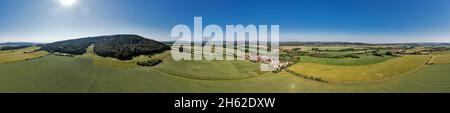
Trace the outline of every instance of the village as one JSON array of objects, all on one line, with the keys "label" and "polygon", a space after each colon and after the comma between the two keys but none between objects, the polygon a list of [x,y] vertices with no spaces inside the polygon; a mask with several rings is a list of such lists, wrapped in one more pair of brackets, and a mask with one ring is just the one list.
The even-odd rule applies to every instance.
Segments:
[{"label": "village", "polygon": [[295,63],[296,62],[285,61],[281,61],[277,55],[277,57],[266,55],[248,55],[247,60],[251,61],[252,62],[262,63],[269,64],[277,71],[273,71],[275,72],[278,72],[286,68]]}]

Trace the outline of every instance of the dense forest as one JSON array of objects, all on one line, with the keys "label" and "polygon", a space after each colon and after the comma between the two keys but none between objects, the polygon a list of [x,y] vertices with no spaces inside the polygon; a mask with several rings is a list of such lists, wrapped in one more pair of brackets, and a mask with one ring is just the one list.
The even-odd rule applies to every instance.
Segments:
[{"label": "dense forest", "polygon": [[76,55],[80,55],[86,53],[86,48],[87,48],[91,45],[106,39],[108,37],[103,36],[99,37],[92,37],[76,39],[63,41],[47,44],[37,45],[41,47],[40,49],[43,50],[50,52],[57,52],[71,54]]},{"label": "dense forest", "polygon": [[170,50],[170,47],[162,43],[157,41],[144,38],[140,36],[134,35],[115,35],[114,38],[109,38],[105,39],[102,41],[95,44],[94,49],[94,53],[95,53],[100,56],[107,57],[112,57],[117,58],[123,60],[131,59],[135,56],[144,55],[149,55],[164,52],[162,51]]},{"label": "dense forest", "polygon": [[135,56],[143,55],[147,55],[159,53],[170,49],[170,47],[164,44],[154,40],[149,39],[136,35],[111,35],[109,36],[104,36],[83,38],[71,40],[57,42],[53,43],[40,45],[42,50],[50,52],[57,52],[71,54],[76,55],[80,55],[86,53],[86,48],[93,44],[94,46],[94,53],[100,56],[107,57],[112,57],[117,58],[123,60],[127,60],[131,59]]}]

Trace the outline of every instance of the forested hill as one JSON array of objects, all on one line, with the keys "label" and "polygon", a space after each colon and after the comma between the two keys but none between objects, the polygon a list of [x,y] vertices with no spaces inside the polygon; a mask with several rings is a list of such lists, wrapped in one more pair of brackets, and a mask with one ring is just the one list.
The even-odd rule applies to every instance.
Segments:
[{"label": "forested hill", "polygon": [[107,57],[112,57],[124,60],[132,59],[135,56],[143,55],[147,55],[159,53],[170,49],[170,47],[160,42],[142,37],[137,35],[111,35],[109,36],[103,36],[83,38],[63,41],[47,44],[40,45],[42,50],[50,52],[56,52],[72,54],[76,55],[80,55],[86,53],[86,49],[91,45],[94,44],[94,53],[100,56]]}]

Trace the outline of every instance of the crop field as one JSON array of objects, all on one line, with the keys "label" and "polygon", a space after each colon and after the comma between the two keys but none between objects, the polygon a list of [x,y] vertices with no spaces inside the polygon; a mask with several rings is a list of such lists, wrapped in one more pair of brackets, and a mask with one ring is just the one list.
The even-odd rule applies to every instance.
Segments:
[{"label": "crop field", "polygon": [[[36,60],[20,62],[10,64],[0,65],[0,72],[2,72],[0,82],[0,92],[222,92],[259,91],[257,90],[270,91],[274,88],[265,89],[267,88],[257,89],[244,87],[254,87],[254,85],[259,86],[268,83],[274,78],[288,80],[290,79],[282,78],[272,75],[263,75],[259,77],[255,77],[246,79],[226,80],[201,80],[188,78],[172,75],[149,68],[120,69],[101,67],[92,64],[92,60],[88,58],[76,57],[69,57],[55,56],[51,55]],[[252,79],[262,79],[256,83],[248,83],[252,81]],[[59,66],[65,64],[72,64],[65,66]],[[271,84],[275,84],[274,80]]]},{"label": "crop field", "polygon": [[252,77],[259,76],[265,73],[260,71],[259,63],[254,63],[247,61],[190,61],[175,61],[170,57],[166,57],[161,65],[154,67],[154,69],[163,72],[168,73],[172,75],[180,76],[184,77],[205,80],[220,80],[239,79]]},{"label": "crop field", "polygon": [[[13,62],[0,64],[0,92],[48,92],[52,93],[63,92],[83,93],[88,92],[121,92],[128,93],[151,92],[200,92],[204,93],[225,92],[276,92],[299,93],[343,93],[352,92],[361,93],[366,92],[370,93],[391,92],[450,92],[450,65],[448,61],[450,52],[436,52],[431,55],[418,55],[390,56],[386,55],[381,57],[368,54],[361,54],[359,58],[317,58],[310,56],[300,56],[299,62],[287,68],[294,72],[327,80],[328,83],[320,82],[299,77],[285,71],[277,72],[259,72],[260,64],[248,61],[176,61],[172,59],[169,51],[151,56],[138,56],[131,60],[123,61],[112,58],[102,57],[92,54],[87,54],[71,57],[42,54],[32,60],[26,60],[22,58]],[[163,59],[162,63],[152,67],[145,67],[134,65],[138,61],[150,59]],[[13,51],[4,51],[0,52],[4,56],[24,56],[24,51],[33,51],[38,48],[28,48]],[[434,56],[432,61],[435,65],[426,65],[427,60]]]},{"label": "crop field", "polygon": [[328,65],[312,63],[299,63],[292,66],[288,68],[288,69],[298,73],[304,74],[309,76],[313,76],[322,78],[328,81],[339,82],[337,83],[346,82],[359,81],[380,80],[389,77],[398,76],[402,74],[419,68],[425,64],[429,56],[421,55],[423,56],[407,56],[396,58],[380,63],[372,64],[368,65],[354,66],[344,66]]},{"label": "crop field", "polygon": [[[8,63],[20,61],[27,60],[44,56],[48,54],[49,53],[44,51],[40,51],[32,52],[38,49],[40,48],[38,47],[30,47],[21,49],[14,50],[10,50],[0,51],[0,64],[4,63]],[[27,53],[28,52],[30,53]]]},{"label": "crop field", "polygon": [[433,63],[438,64],[449,64],[450,62],[450,52],[443,52],[439,53],[433,53],[434,57],[435,56],[432,60]]},{"label": "crop field", "polygon": [[369,55],[360,55],[361,58],[342,58],[338,59],[332,58],[318,58],[307,56],[302,56],[300,57],[300,61],[303,63],[314,63],[318,64],[337,65],[365,65],[378,63],[383,62],[390,59],[395,58],[391,56],[380,57]]}]

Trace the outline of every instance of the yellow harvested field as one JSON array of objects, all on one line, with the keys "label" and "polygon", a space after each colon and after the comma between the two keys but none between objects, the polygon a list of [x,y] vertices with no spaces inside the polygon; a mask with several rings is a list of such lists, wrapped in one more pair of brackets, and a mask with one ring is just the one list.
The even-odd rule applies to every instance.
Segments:
[{"label": "yellow harvested field", "polygon": [[[32,46],[34,47],[22,48],[24,49],[10,50],[0,51],[0,64],[7,63],[15,62],[20,61],[27,60],[44,56],[48,55],[49,53],[45,51],[35,51],[39,49],[39,47],[38,47]],[[34,50],[35,52],[33,52]]]},{"label": "yellow harvested field", "polygon": [[355,66],[343,66],[329,65],[310,63],[299,63],[292,66],[287,69],[302,74],[309,76],[318,77],[331,82],[338,83],[343,83],[359,81],[358,82],[364,81],[381,80],[390,77],[398,76],[407,73],[417,70],[424,66],[427,61],[431,56],[423,55],[416,55],[412,56],[405,56],[388,60],[387,61],[375,64]]},{"label": "yellow harvested field", "polygon": [[449,64],[450,62],[450,54],[444,54],[442,55],[436,55],[432,62],[435,64]]}]

